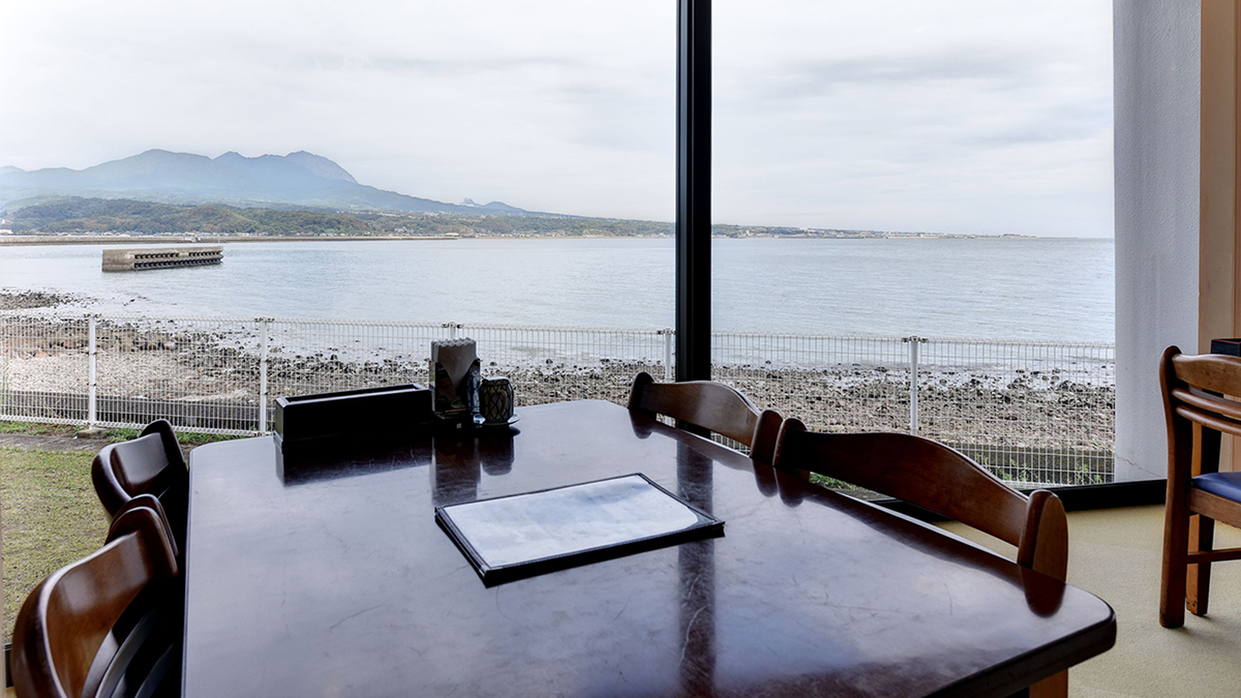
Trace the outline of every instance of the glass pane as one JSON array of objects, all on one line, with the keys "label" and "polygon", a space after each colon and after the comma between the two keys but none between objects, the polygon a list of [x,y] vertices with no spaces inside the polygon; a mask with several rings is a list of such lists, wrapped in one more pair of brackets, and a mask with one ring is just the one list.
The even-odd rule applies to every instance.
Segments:
[{"label": "glass pane", "polygon": [[1011,481],[1064,484],[1094,483],[1111,479],[1115,397],[1112,127],[1112,3],[1108,0],[1050,0],[1046,2],[777,0],[760,4],[721,0],[715,3],[715,105],[714,218],[717,236],[713,248],[714,376],[733,385],[757,402],[822,430],[911,432],[951,444]]},{"label": "glass pane", "polygon": [[[716,246],[715,320],[718,329],[1107,341],[1112,340],[1112,136],[1111,3],[1105,0],[1030,3],[885,1],[860,3],[783,0],[759,4],[722,0],[716,4],[714,221],[728,237],[773,236],[779,239],[726,239]],[[876,240],[922,234],[1034,236],[1041,239]]]}]

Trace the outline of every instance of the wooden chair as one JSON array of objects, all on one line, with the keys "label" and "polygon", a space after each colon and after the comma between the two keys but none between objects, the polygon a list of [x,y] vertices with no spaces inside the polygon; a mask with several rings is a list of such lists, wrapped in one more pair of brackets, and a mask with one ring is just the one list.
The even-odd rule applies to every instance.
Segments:
[{"label": "wooden chair", "polygon": [[179,636],[164,593],[163,583],[179,575],[170,535],[158,512],[146,506],[130,506],[115,519],[109,532],[107,544],[94,554],[54,572],[30,593],[16,619],[11,658],[14,685],[18,698],[61,698],[175,695],[179,690]]},{"label": "wooden chair", "polygon": [[116,523],[129,510],[140,508],[148,508],[154,513],[167,537],[174,556],[180,566],[181,559],[179,548],[174,537],[174,530],[160,501],[151,494],[144,493],[135,496],[123,505],[115,515],[106,540],[111,540]]},{"label": "wooden chair", "polygon": [[711,381],[692,381],[657,384],[647,372],[640,372],[634,379],[628,404],[629,410],[651,416],[660,414],[704,428],[746,445],[751,449],[751,459],[770,464],[781,421],[780,415],[772,410],[760,410],[742,394],[729,386]]},{"label": "wooden chair", "polygon": [[[1028,496],[1016,491],[960,452],[931,440],[903,433],[810,433],[799,419],[786,419],[780,428],[774,460],[777,469],[814,472],[895,497],[990,534],[1017,547],[1016,564],[1062,581],[1066,578],[1068,545],[1067,519],[1063,505],[1055,494],[1039,489]],[[1067,696],[1067,671],[1052,676],[1030,687],[1031,697]]]},{"label": "wooden chair", "polygon": [[92,479],[99,499],[110,516],[115,517],[124,505],[139,494],[150,494],[159,500],[170,523],[175,542],[180,550],[184,550],[185,529],[188,504],[188,474],[178,441],[168,421],[160,419],[148,425],[138,438],[106,446],[99,451],[92,464]]},{"label": "wooden chair", "polygon": [[1241,436],[1241,400],[1234,396],[1241,396],[1241,358],[1212,355],[1190,356],[1173,346],[1164,351],[1160,374],[1167,428],[1168,470],[1163,559],[1159,618],[1162,626],[1172,628],[1183,626],[1185,609],[1197,615],[1207,614],[1211,561],[1241,559],[1241,548],[1213,550],[1214,522],[1218,521],[1241,527],[1241,472],[1219,472],[1221,432]]}]

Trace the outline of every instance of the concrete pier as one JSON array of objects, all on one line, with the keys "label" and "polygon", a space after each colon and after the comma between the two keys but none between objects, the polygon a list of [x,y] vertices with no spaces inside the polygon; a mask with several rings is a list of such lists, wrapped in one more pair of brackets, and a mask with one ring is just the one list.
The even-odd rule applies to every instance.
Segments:
[{"label": "concrete pier", "polygon": [[108,249],[103,250],[102,265],[103,271],[122,271],[222,264],[223,246],[189,246],[182,247],[138,248]]}]

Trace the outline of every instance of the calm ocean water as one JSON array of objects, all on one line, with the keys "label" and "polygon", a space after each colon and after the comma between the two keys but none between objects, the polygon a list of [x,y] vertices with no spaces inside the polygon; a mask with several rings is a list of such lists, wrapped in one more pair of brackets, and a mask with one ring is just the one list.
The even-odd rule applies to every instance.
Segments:
[{"label": "calm ocean water", "polygon": [[[673,325],[674,248],[672,239],[472,239],[451,241],[391,241],[226,243],[223,266],[104,274],[101,270],[101,245],[0,247],[0,288],[62,291],[98,299],[92,304],[73,307],[94,312],[525,324],[601,327],[658,328]],[[1112,240],[1043,239],[950,239],[852,240],[763,238],[713,240],[714,325],[717,330],[1112,341],[1114,320],[1113,244]]]}]

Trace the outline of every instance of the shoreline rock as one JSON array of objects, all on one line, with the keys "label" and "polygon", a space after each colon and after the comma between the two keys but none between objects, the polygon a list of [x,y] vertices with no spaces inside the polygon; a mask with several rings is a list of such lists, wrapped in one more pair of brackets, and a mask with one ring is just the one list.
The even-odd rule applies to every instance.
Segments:
[{"label": "shoreline rock", "polygon": [[[924,366],[918,375],[919,434],[948,443],[1014,480],[1054,482],[1110,482],[1115,403],[1114,366],[1093,364],[1082,366],[1065,364],[1034,371],[1015,366],[996,369]],[[153,321],[140,326],[100,319],[97,323],[97,391],[102,396],[202,404],[202,411],[225,405],[258,405],[260,368],[256,339],[245,330],[209,329]],[[812,367],[777,366],[759,363],[716,366],[716,379],[734,386],[759,406],[803,419],[812,429],[839,431],[910,431],[909,370],[900,366],[840,364]],[[0,392],[84,394],[88,391],[87,320],[41,317],[36,314],[0,314],[0,358],[11,357],[0,366]],[[426,357],[368,346],[342,349],[299,349],[296,340],[283,335],[267,359],[268,396],[274,397],[392,384],[427,383]],[[652,361],[614,359],[568,362],[533,354],[523,363],[492,361],[483,366],[484,375],[505,375],[513,381],[518,405],[600,398],[625,405],[633,376],[640,370],[662,378],[664,366]],[[56,301],[55,294],[29,296],[31,303]],[[1022,471],[1040,474],[1035,478],[1023,476]]]},{"label": "shoreline rock", "polygon": [[30,290],[0,289],[0,310],[52,309],[65,305],[87,303],[88,299],[76,294]]}]

